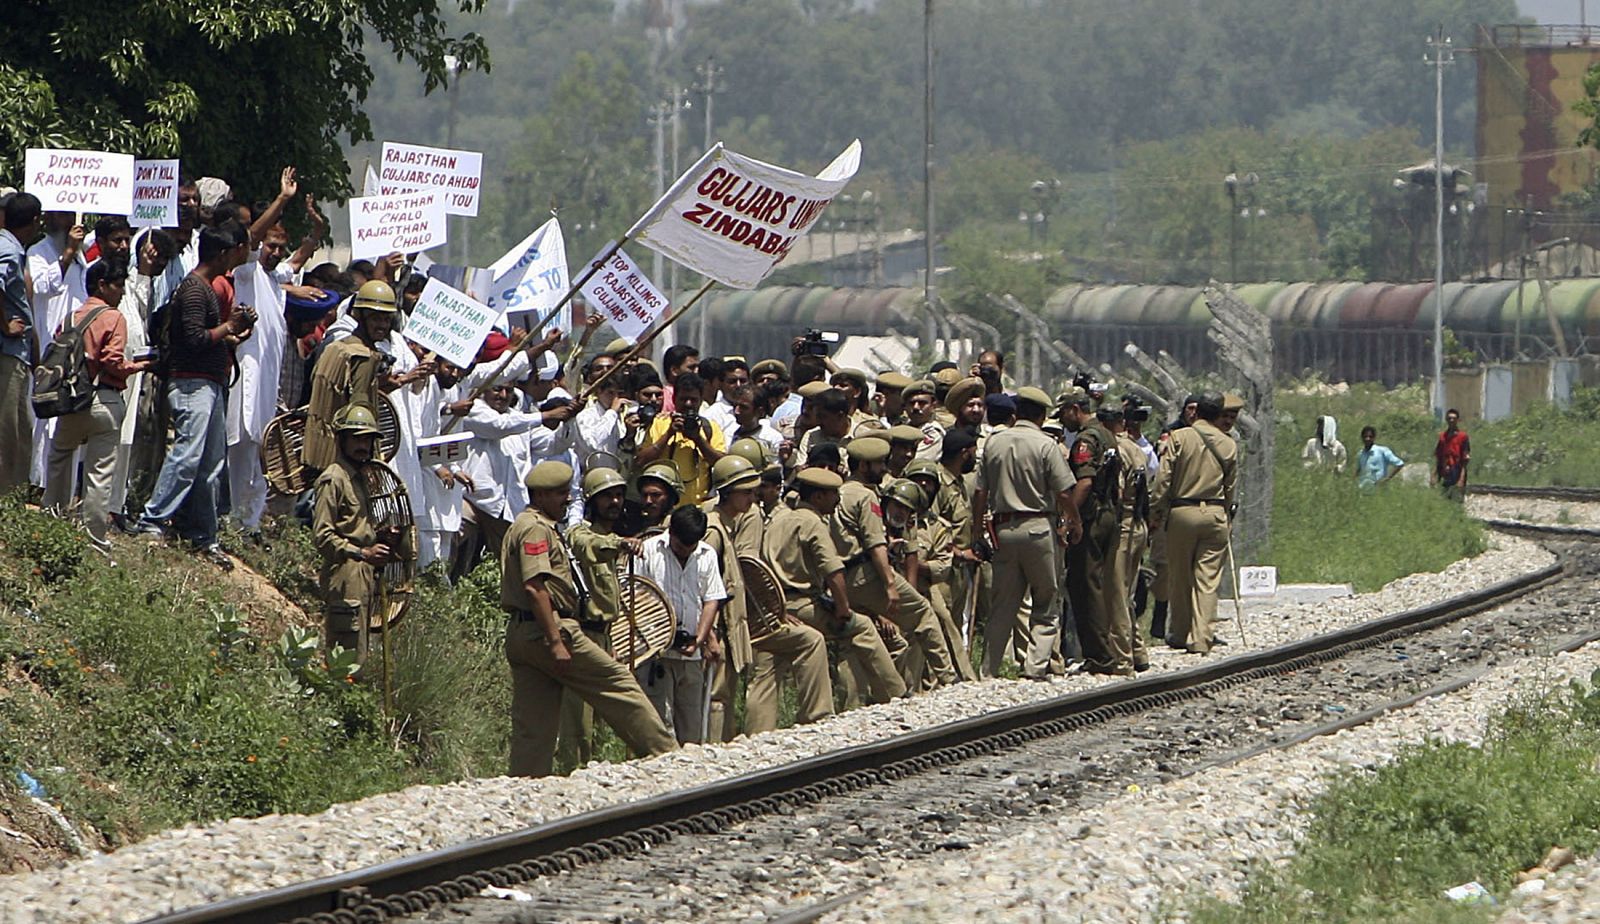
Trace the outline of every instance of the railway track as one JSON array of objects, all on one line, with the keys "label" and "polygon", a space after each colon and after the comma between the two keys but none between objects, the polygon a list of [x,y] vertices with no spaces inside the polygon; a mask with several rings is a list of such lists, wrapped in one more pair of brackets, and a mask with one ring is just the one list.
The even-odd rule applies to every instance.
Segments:
[{"label": "railway track", "polygon": [[1468,495],[1485,495],[1537,499],[1560,500],[1579,502],[1600,502],[1600,487],[1558,486],[1514,486],[1506,485],[1474,484],[1469,487]]},{"label": "railway track", "polygon": [[[1600,635],[1594,602],[1600,585],[1600,548],[1557,532],[1535,532],[1562,545],[1562,563],[1457,598],[1283,646],[1201,663],[1196,667],[1008,709],[684,791],[603,809],[517,832],[154,919],[169,924],[296,921],[351,922],[394,920],[493,922],[682,920],[809,920],[875,879],[885,859],[969,848],[1041,814],[1094,805],[1132,785],[1155,783],[1363,720],[1418,697],[1459,686],[1505,657],[1577,646]],[[473,897],[488,886],[519,888],[533,900],[510,902]]]}]

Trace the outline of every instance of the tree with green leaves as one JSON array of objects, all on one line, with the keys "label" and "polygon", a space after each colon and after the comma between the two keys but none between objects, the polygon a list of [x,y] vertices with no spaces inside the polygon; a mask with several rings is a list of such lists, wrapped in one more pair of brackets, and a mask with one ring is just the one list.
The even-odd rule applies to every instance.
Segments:
[{"label": "tree with green leaves", "polygon": [[442,5],[453,5],[458,14],[478,14],[485,0],[219,0],[213,4],[180,0],[8,0],[0,6],[0,33],[9,37],[0,70],[0,96],[8,109],[0,124],[0,178],[20,187],[24,150],[34,147],[103,149],[151,157],[180,157],[188,170],[224,177],[241,189],[271,190],[284,163],[295,164],[307,186],[332,199],[350,193],[344,146],[372,138],[364,103],[375,76],[367,57],[382,48],[425,74],[425,93],[444,86],[450,76],[446,56],[469,68],[486,69],[490,63],[484,37],[472,32],[452,36]]}]

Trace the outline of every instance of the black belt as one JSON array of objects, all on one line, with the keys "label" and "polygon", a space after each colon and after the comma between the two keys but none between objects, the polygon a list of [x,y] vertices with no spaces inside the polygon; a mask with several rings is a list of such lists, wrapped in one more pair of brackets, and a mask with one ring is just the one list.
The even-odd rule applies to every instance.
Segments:
[{"label": "black belt", "polygon": [[1207,504],[1220,506],[1225,502],[1221,499],[1211,498],[1181,498],[1170,501],[1170,507],[1185,507],[1207,505]]},{"label": "black belt", "polygon": [[844,563],[844,569],[847,570],[858,565],[868,562],[870,558],[869,552],[862,552],[848,559]]},{"label": "black belt", "polygon": [[1020,511],[1018,512],[1009,512],[997,513],[992,516],[992,520],[995,525],[1002,525],[1033,518],[1048,517],[1049,513],[1032,511]]},{"label": "black belt", "polygon": [[[538,616],[530,610],[507,608],[508,616],[511,623],[538,622]],[[580,622],[580,627],[586,629],[596,625],[603,632],[606,624],[602,622],[591,623]],[[557,610],[556,617],[558,622],[569,617]]]}]

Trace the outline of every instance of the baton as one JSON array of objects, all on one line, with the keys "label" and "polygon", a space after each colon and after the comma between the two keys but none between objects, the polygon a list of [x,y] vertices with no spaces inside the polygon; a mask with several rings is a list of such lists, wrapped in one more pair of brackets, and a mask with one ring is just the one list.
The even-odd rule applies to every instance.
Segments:
[{"label": "baton", "polygon": [[1232,529],[1230,523],[1227,546],[1228,566],[1230,570],[1230,575],[1235,606],[1235,618],[1240,637],[1241,644],[1247,644],[1242,618],[1242,605],[1239,588],[1239,573],[1235,562],[1232,539]]},{"label": "baton", "polygon": [[709,738],[709,721],[713,696],[718,673],[718,663],[707,658],[705,671],[707,676],[702,712],[702,735],[699,743],[705,743]]}]

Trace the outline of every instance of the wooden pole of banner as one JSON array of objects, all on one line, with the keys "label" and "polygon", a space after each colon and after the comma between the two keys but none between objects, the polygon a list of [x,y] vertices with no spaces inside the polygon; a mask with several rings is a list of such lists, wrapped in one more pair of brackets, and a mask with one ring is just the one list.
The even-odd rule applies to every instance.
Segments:
[{"label": "wooden pole of banner", "polygon": [[[542,330],[571,300],[576,294],[611,258],[617,254],[629,239],[629,235],[623,235],[601,256],[592,262],[584,274],[572,284],[559,302],[534,325],[514,336],[501,361],[492,375],[472,391],[467,400],[474,401],[490,389],[510,365],[519,349],[534,330]],[[449,434],[464,418],[453,417],[441,427],[441,434]]]},{"label": "wooden pole of banner", "polygon": [[617,362],[594,382],[586,386],[579,394],[575,400],[581,407],[600,385],[618,370],[631,362],[647,349],[656,337],[669,328],[686,313],[717,283],[709,279],[688,300],[648,333],[625,354],[617,359]]}]

